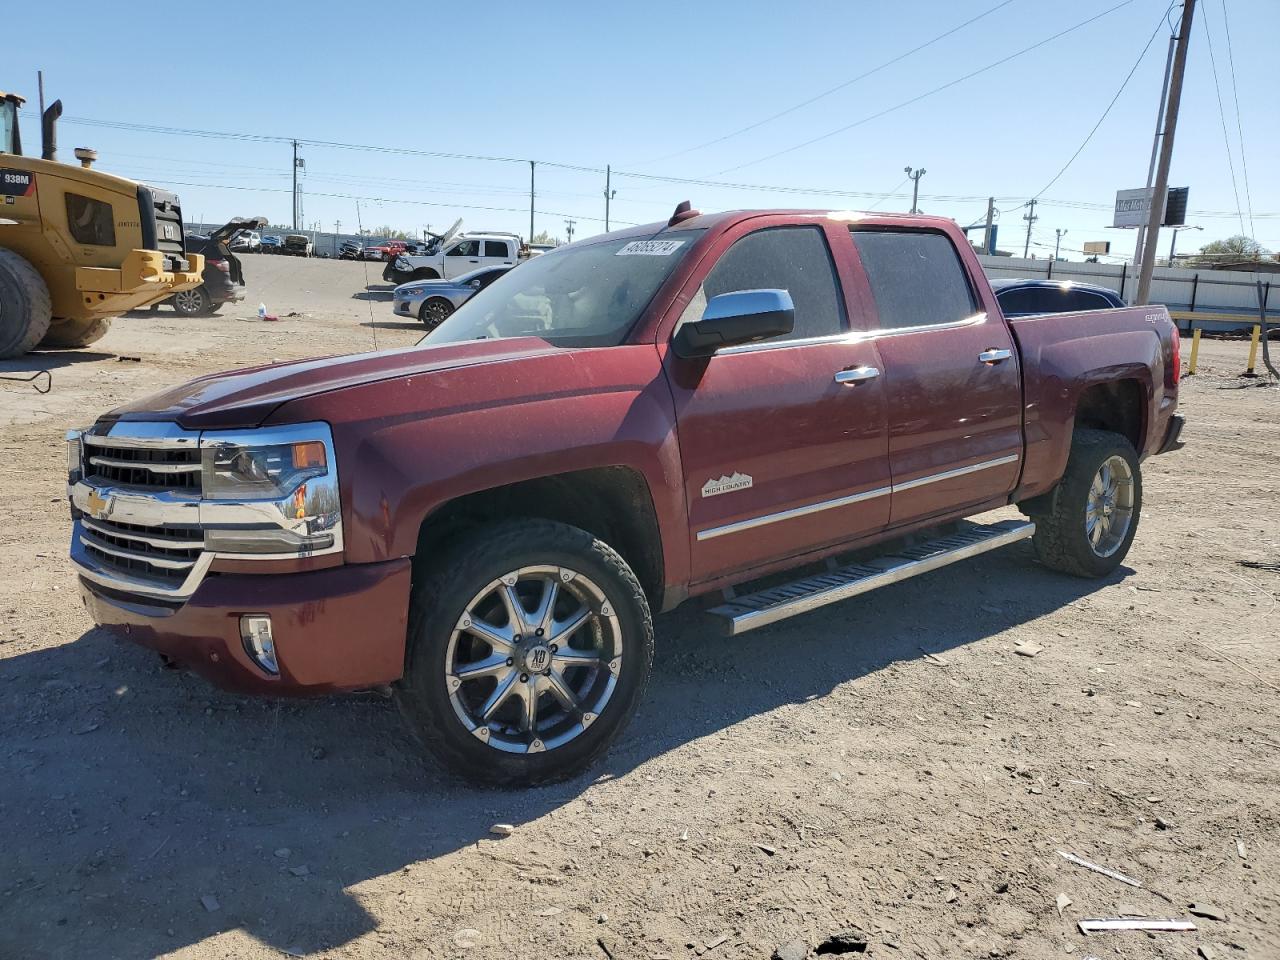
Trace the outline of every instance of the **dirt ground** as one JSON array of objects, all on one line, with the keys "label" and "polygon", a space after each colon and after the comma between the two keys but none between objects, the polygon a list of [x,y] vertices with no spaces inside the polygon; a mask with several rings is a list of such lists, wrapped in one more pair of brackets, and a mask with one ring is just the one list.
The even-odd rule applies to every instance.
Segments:
[{"label": "dirt ground", "polygon": [[[281,358],[411,344],[420,330],[393,318],[377,264],[366,295],[361,264],[248,258],[249,300],[213,318],[187,321],[169,311],[121,319],[94,349],[1,364],[0,373],[50,367],[52,393],[0,380],[0,958],[280,957],[764,958],[790,940],[816,947],[837,931],[855,931],[873,958],[989,957],[1280,958],[1280,391],[1240,379],[1247,344],[1205,341],[1199,375],[1183,382],[1188,448],[1145,465],[1146,503],[1136,545],[1118,574],[1103,582],[1074,580],[1038,567],[1025,544],[738,638],[721,639],[691,605],[659,619],[656,670],[642,711],[611,755],[592,773],[556,787],[518,792],[477,791],[452,781],[413,749],[391,704],[373,695],[302,702],[252,700],[224,694],[93,628],[80,605],[67,556],[63,432],[124,400],[205,372]],[[1196,932],[1080,934],[1077,919],[1125,915],[1188,917],[1194,902],[1221,919],[1194,917]],[[1065,850],[1141,880],[1135,888],[1066,862]],[[260,299],[283,319],[265,324],[254,316]],[[1018,640],[1044,647],[1036,657],[1014,655]],[[489,826],[513,823],[514,835],[497,840]]]}]

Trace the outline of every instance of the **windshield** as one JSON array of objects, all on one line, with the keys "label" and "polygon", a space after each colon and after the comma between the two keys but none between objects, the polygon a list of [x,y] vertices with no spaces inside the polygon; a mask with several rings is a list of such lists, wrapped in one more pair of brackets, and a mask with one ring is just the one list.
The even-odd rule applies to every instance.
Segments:
[{"label": "windshield", "polygon": [[17,104],[10,100],[0,99],[0,152],[5,152],[17,155],[16,143],[17,137]]},{"label": "windshield", "polygon": [[554,251],[523,263],[474,296],[420,342],[430,344],[454,343],[472,340],[533,336],[561,346],[607,346],[620,344],[656,292],[704,231],[684,230],[660,234],[661,238],[612,240]]}]

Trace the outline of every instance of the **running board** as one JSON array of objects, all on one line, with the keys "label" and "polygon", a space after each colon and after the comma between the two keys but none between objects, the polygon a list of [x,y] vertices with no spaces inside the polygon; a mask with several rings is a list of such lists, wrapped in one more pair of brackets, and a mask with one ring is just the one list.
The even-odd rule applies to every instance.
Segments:
[{"label": "running board", "polygon": [[1031,537],[1035,531],[1035,523],[1023,520],[1008,520],[989,525],[967,524],[957,533],[912,546],[860,563],[856,563],[752,594],[740,596],[707,612],[720,620],[728,635],[733,636],[925,573]]}]

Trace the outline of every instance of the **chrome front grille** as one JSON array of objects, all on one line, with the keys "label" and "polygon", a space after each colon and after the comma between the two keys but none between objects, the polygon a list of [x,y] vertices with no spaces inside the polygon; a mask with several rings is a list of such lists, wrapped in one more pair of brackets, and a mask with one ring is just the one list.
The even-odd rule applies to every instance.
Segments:
[{"label": "chrome front grille", "polygon": [[126,486],[175,490],[199,494],[201,487],[201,455],[196,445],[172,446],[155,444],[141,445],[121,445],[114,438],[84,434],[84,476]]},{"label": "chrome front grille", "polygon": [[82,517],[78,541],[103,569],[127,577],[139,577],[178,586],[185,582],[198,561],[203,548],[203,533],[197,526],[164,526],[154,527]]}]

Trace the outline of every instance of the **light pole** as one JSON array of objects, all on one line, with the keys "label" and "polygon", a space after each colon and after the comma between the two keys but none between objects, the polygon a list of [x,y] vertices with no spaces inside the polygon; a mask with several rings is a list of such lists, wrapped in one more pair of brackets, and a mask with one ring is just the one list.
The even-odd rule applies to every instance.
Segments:
[{"label": "light pole", "polygon": [[573,236],[576,224],[576,221],[572,219],[567,219],[564,221],[566,228],[567,240],[568,244],[573,242]]},{"label": "light pole", "polygon": [[1056,237],[1055,241],[1054,262],[1058,260],[1061,238],[1068,233],[1067,229],[1055,229],[1055,233]]},{"label": "light pole", "polygon": [[918,214],[918,180],[926,174],[926,170],[922,168],[914,171],[911,166],[905,166],[904,171],[913,182],[913,196],[912,201],[911,214]]},{"label": "light pole", "polygon": [[1179,231],[1193,230],[1200,231],[1204,228],[1200,226],[1191,226],[1186,225],[1172,228],[1172,233],[1168,265],[1171,267],[1174,265],[1174,257],[1176,246],[1176,242]]},{"label": "light pole", "polygon": [[610,226],[610,203],[616,196],[616,190],[611,188],[611,166],[607,165],[606,170],[606,184],[604,189],[605,209],[605,233],[609,232]]}]

